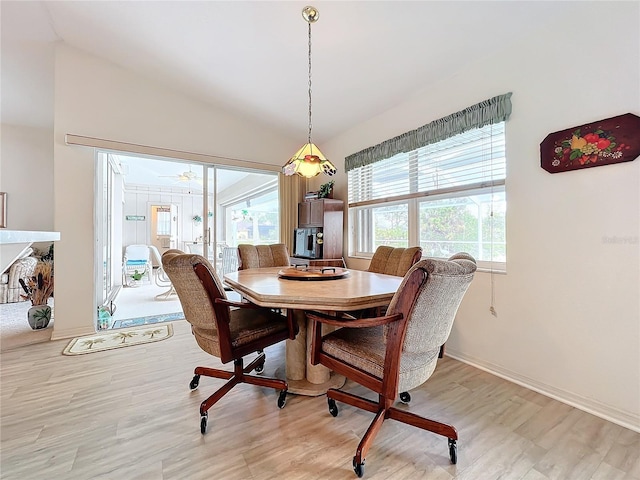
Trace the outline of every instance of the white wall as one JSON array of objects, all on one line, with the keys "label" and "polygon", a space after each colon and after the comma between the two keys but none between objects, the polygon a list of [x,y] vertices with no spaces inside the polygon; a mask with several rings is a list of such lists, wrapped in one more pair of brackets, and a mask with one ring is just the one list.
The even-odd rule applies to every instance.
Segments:
[{"label": "white wall", "polygon": [[145,187],[137,187],[133,186],[126,189],[124,196],[124,205],[123,218],[128,215],[139,216],[145,216],[145,221],[137,221],[123,220],[123,246],[134,244],[151,244],[151,230],[150,205],[176,205],[178,210],[178,235],[179,243],[176,247],[184,250],[183,242],[192,242],[203,235],[203,224],[194,222],[193,218],[196,214],[202,216],[202,195],[190,194],[186,191],[181,193],[179,188]]},{"label": "white wall", "polygon": [[53,131],[43,128],[36,128],[2,124],[1,129],[0,170],[0,191],[7,192],[7,228],[14,230],[28,230],[49,231],[53,230]]},{"label": "white wall", "polygon": [[[513,113],[506,127],[507,153],[507,229],[508,255],[507,274],[494,276],[497,318],[489,314],[491,277],[486,273],[478,273],[463,302],[447,347],[447,353],[640,431],[640,286],[639,223],[640,159],[626,163],[551,175],[540,168],[539,143],[550,133],[629,112],[640,115],[640,7],[638,3],[584,2],[567,17],[553,20],[546,29],[525,40],[506,46],[504,51],[454,75],[445,82],[430,87],[404,103],[321,146],[328,157],[335,160],[501,93],[512,92]],[[346,178],[342,167],[336,179],[336,197],[346,199]],[[366,267],[367,261],[348,258],[349,267]],[[627,239],[609,244],[609,238]]]},{"label": "white wall", "polygon": [[55,202],[54,229],[61,232],[61,239],[56,245],[56,319],[52,339],[65,338],[94,332],[94,276],[93,261],[94,239],[94,156],[91,148],[64,145],[64,134],[73,134],[163,148],[239,159],[268,164],[280,164],[298,145],[274,133],[271,129],[214,109],[206,105],[66,45],[60,45],[56,51],[55,75],[54,162]]}]

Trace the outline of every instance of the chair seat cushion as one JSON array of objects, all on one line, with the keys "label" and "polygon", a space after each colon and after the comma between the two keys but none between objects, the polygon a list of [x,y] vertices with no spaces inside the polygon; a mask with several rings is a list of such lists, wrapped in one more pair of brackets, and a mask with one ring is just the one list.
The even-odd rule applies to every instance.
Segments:
[{"label": "chair seat cushion", "polygon": [[146,260],[127,260],[126,263],[127,266],[141,265],[142,266],[147,265],[148,261]]},{"label": "chair seat cushion", "polygon": [[[343,328],[335,331],[324,337],[322,344],[323,352],[376,377],[382,380],[386,345],[384,338],[384,326],[377,326],[368,328]],[[403,352],[400,362],[399,377],[399,391],[406,391],[418,386],[428,379],[435,369],[439,352],[439,348],[427,352],[415,353]]]},{"label": "chair seat cushion", "polygon": [[379,378],[382,378],[385,353],[386,346],[383,337],[383,329],[380,325],[376,327],[351,329],[349,328],[341,328],[325,336],[322,343],[322,349],[324,353],[343,361]]},{"label": "chair seat cushion", "polygon": [[[287,321],[285,317],[271,310],[265,309],[257,309],[241,308],[239,309],[231,309],[230,314],[230,330],[231,342],[233,347],[240,347],[265,336],[279,332],[284,334],[288,334],[288,328]],[[217,357],[221,357],[217,329],[208,329],[192,325],[192,331],[196,338],[198,345],[205,351]]]},{"label": "chair seat cushion", "polygon": [[231,320],[230,325],[232,343],[234,347],[241,346],[269,335],[279,332],[288,332],[288,328],[287,321],[285,317],[271,310],[265,309],[253,309],[241,308],[239,309],[232,309],[230,313]]}]

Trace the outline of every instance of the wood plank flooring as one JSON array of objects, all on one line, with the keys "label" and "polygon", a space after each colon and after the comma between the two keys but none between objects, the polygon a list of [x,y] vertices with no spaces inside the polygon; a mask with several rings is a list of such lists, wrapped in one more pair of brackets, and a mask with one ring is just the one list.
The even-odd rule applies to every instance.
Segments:
[{"label": "wood plank flooring", "polygon": [[[165,341],[81,356],[61,356],[66,340],[23,347],[0,354],[1,370],[0,477],[5,480],[98,479],[123,480],[186,479],[191,480],[354,479],[351,461],[358,443],[373,415],[340,403],[338,418],[329,415],[325,397],[289,396],[284,410],[276,408],[277,392],[248,385],[237,386],[209,411],[209,430],[203,437],[199,430],[199,403],[221,385],[221,381],[202,377],[198,390],[188,390],[195,365],[221,366],[218,360],[199,350],[186,322],[174,322],[175,336]],[[386,421],[366,459],[365,479],[506,480],[640,480],[640,434],[616,425],[449,358],[442,359],[430,380],[412,393],[411,411],[455,425],[459,432],[458,465],[450,465],[446,439],[390,420]],[[273,375],[284,359],[284,344],[268,349],[264,375]],[[367,395],[366,390],[350,382],[344,388]]]}]

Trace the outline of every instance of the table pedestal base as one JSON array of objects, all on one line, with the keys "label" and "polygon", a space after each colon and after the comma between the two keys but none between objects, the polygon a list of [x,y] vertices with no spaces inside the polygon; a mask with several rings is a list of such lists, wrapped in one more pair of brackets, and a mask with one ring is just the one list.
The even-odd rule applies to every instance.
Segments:
[{"label": "table pedestal base", "polygon": [[[324,394],[330,388],[341,388],[347,379],[343,376],[335,374],[323,365],[312,365],[310,357],[312,334],[312,322],[306,319],[304,310],[288,310],[288,314],[293,316],[298,325],[299,332],[295,339],[286,341],[286,373],[285,377],[288,384],[290,393],[312,396],[318,396]],[[334,328],[328,328],[323,328],[324,335]],[[283,376],[281,371],[280,379]]]},{"label": "table pedestal base", "polygon": [[310,396],[317,396],[324,395],[329,388],[341,388],[345,383],[347,379],[343,376],[332,373],[328,381],[318,384],[312,383],[305,379],[299,380],[292,380],[285,377],[284,368],[277,368],[275,374],[276,378],[285,378],[288,385],[288,393]]}]

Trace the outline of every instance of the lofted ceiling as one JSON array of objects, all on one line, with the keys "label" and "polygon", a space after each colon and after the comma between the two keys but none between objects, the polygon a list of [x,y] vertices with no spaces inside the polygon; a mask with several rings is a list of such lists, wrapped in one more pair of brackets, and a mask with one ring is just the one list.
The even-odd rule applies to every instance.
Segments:
[{"label": "lofted ceiling", "polygon": [[[53,58],[56,42],[64,42],[220,108],[279,128],[286,136],[306,138],[308,125],[307,62],[308,45],[307,26],[300,13],[307,1],[71,1],[17,2],[4,0],[0,3],[2,24],[2,123],[50,128],[53,122]],[[521,35],[531,35],[552,17],[564,13],[577,2],[477,1],[314,1],[321,18],[312,27],[313,79],[313,138],[318,144],[396,105],[419,90],[445,80],[469,64],[492,55]]]}]

